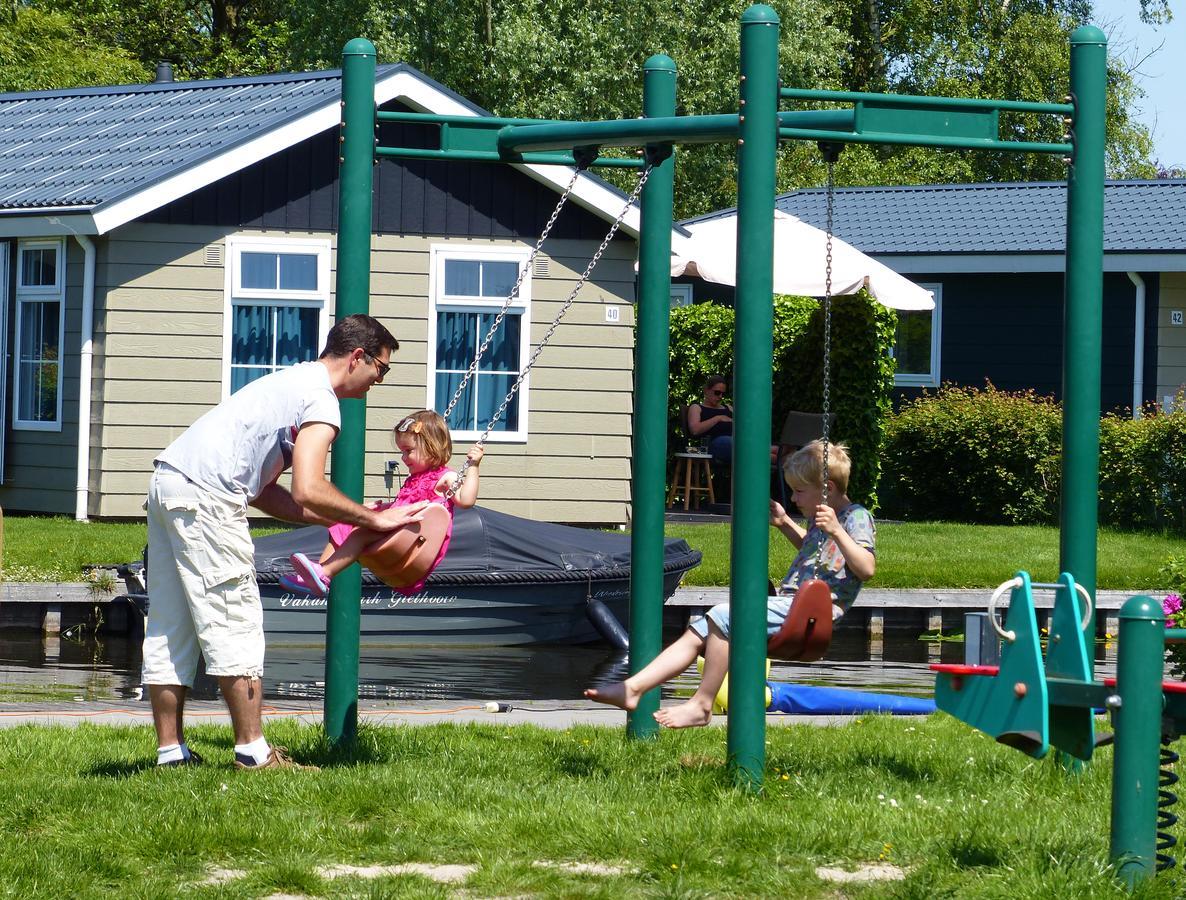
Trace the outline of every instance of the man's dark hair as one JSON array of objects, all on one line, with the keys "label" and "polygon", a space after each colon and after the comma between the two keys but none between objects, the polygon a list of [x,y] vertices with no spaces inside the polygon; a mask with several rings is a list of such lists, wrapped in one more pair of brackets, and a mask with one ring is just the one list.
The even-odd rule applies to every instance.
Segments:
[{"label": "man's dark hair", "polygon": [[328,335],[325,347],[320,358],[348,356],[355,348],[360,348],[373,357],[378,356],[384,348],[393,353],[399,348],[398,342],[388,329],[373,317],[365,314],[355,314],[346,317],[335,324]]}]

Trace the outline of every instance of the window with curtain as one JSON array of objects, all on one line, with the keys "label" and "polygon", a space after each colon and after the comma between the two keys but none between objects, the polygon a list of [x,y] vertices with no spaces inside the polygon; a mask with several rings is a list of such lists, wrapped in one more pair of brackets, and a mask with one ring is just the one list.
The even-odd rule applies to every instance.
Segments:
[{"label": "window with curtain", "polygon": [[61,353],[63,340],[64,290],[64,245],[58,240],[19,243],[16,288],[16,327],[17,349],[15,362],[14,413],[14,428],[33,430],[61,430],[61,392],[62,386]]},{"label": "window with curtain", "polygon": [[289,366],[316,359],[320,351],[325,327],[328,286],[328,242],[282,242],[240,238],[231,240],[232,292],[229,314],[228,385],[230,394],[263,376]]},{"label": "window with curtain", "polygon": [[933,291],[935,302],[934,310],[899,310],[893,352],[896,363],[895,384],[901,386],[935,386],[939,385],[941,301],[941,284],[924,284],[924,288]]},{"label": "window with curtain", "polygon": [[[444,252],[437,256],[434,292],[433,349],[430,359],[433,407],[443,412],[451,401],[512,288],[526,254],[504,252],[487,256],[453,255]],[[478,366],[448,418],[453,432],[475,436],[485,430],[526,362],[525,317],[528,313],[527,279],[482,356]],[[521,391],[512,398],[491,435],[513,440],[523,437],[525,394]]]}]

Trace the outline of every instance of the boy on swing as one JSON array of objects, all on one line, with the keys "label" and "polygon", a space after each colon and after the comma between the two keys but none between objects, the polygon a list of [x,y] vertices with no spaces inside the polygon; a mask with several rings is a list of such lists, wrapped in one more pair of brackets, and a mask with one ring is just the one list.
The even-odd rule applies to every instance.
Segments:
[{"label": "boy on swing", "polygon": [[[792,500],[806,520],[807,528],[800,527],[777,501],[770,501],[770,524],[780,530],[798,551],[776,595],[767,601],[767,637],[775,635],[787,617],[795,592],[803,581],[816,577],[829,585],[833,596],[833,617],[838,618],[850,607],[862,584],[875,573],[875,522],[867,509],[846,497],[851,461],[844,444],[828,445],[826,499],[823,441],[815,440],[785,459],[782,472],[792,490]],[[711,721],[713,703],[728,671],[730,626],[728,603],[715,606],[642,670],[626,680],[601,689],[586,689],[586,698],[633,711],[643,694],[685,671],[701,654],[705,660],[702,680],[693,697],[680,705],[659,710],[654,716],[661,725],[673,728],[704,726]]]}]

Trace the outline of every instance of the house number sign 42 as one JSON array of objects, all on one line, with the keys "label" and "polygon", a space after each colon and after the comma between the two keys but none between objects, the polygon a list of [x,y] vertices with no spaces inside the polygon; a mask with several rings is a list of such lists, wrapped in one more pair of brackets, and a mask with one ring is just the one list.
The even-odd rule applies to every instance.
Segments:
[{"label": "house number sign 42", "polygon": [[1170,310],[1170,324],[1176,326],[1180,326],[1184,325],[1184,310]]}]

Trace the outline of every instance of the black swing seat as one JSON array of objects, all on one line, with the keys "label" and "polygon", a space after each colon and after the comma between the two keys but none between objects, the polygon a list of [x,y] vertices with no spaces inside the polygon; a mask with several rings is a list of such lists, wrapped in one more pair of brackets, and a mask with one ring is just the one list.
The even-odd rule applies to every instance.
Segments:
[{"label": "black swing seat", "polygon": [[831,591],[827,583],[817,579],[812,579],[805,582],[797,589],[787,617],[778,632],[768,640],[767,653],[768,658],[786,661],[811,662],[821,659],[826,653],[830,645],[833,623]]}]

